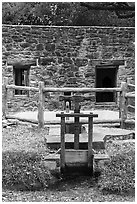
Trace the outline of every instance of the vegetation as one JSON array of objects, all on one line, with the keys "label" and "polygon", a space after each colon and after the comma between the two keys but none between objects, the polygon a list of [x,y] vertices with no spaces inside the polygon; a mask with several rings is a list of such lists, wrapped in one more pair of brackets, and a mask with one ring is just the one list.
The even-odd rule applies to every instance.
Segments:
[{"label": "vegetation", "polygon": [[3,186],[4,188],[8,188],[24,190],[31,190],[42,189],[48,186],[48,185],[56,179],[54,177],[47,167],[45,167],[43,160],[46,155],[47,155],[49,151],[46,147],[44,143],[44,139],[43,135],[47,135],[47,129],[43,130],[40,130],[35,127],[30,127],[28,126],[25,130],[24,128],[26,127],[22,126],[18,126],[17,129],[14,127],[10,129],[4,129],[3,145],[2,164],[2,180]]},{"label": "vegetation", "polygon": [[[133,143],[126,143],[122,145],[122,150],[120,145],[112,143],[108,143],[107,150],[111,156],[113,155],[111,163],[108,166],[104,168],[103,173],[101,177],[100,176],[97,185],[97,181],[90,177],[71,177],[59,181],[57,175],[56,175],[46,167],[45,167],[43,162],[45,156],[50,152],[46,147],[44,138],[47,133],[47,129],[40,130],[34,125],[23,124],[21,125],[16,125],[9,128],[3,128],[2,151],[2,165],[3,199],[4,202],[21,202],[25,201],[32,202],[32,201],[39,202],[55,201],[62,202],[68,201],[91,202],[111,202],[113,201],[118,202],[122,202],[126,201],[130,202],[134,202],[134,194],[128,193],[115,194],[107,191],[104,193],[101,189],[104,189],[104,187],[109,187],[113,188],[116,183],[109,183],[111,177],[111,181],[114,175],[113,171],[118,174],[119,172],[116,168],[121,168],[122,175],[118,181],[120,186],[124,184],[128,187],[133,187],[134,169],[134,147]],[[112,174],[111,176],[109,167],[111,164],[113,168]],[[98,184],[100,184],[100,190],[98,187]],[[119,160],[122,164],[119,165]],[[123,156],[125,152],[127,155]],[[116,154],[120,152],[120,155]],[[123,166],[125,163],[126,167]],[[120,158],[123,160],[121,162]],[[101,169],[102,171],[102,164]]]},{"label": "vegetation", "polygon": [[123,192],[123,191],[127,192],[135,189],[135,184],[135,142],[131,141],[114,141],[110,143],[109,143],[107,148],[109,153],[111,157],[111,159],[109,163],[106,163],[101,171],[102,171],[99,181],[100,188],[114,192]]},{"label": "vegetation", "polygon": [[71,26],[71,25],[76,26],[124,26],[128,27],[134,26],[135,22],[135,10],[134,12],[135,7],[134,2],[130,3],[125,2],[117,3],[106,2],[102,3],[90,2],[86,3],[74,2],[47,2],[49,3],[43,2],[3,2],[2,7],[2,20],[3,24],[17,24],[22,25],[20,24],[27,25],[25,24],[32,25],[42,25]]},{"label": "vegetation", "polygon": [[44,166],[44,164],[41,160],[41,156],[34,153],[18,152],[17,151],[13,152],[8,151],[3,153],[2,171],[3,181],[3,187],[16,189],[21,190],[39,190],[47,187],[53,178],[48,168]]}]

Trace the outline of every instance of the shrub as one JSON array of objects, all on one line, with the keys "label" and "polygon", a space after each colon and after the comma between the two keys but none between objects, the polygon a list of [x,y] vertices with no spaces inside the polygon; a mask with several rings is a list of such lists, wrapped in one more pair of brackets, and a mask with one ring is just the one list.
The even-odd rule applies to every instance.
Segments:
[{"label": "shrub", "polygon": [[110,162],[105,163],[105,164],[102,168],[102,173],[98,184],[102,190],[105,189],[105,190],[122,192],[123,191],[128,191],[132,189],[134,189],[135,167],[135,143],[132,141],[128,141],[130,140],[126,141],[115,141],[109,142],[109,144],[107,146],[108,153],[109,153],[111,158],[110,161]]},{"label": "shrub", "polygon": [[44,166],[44,164],[41,159],[41,156],[35,153],[27,153],[23,151],[19,152],[10,152],[8,151],[3,153],[2,158],[2,181],[3,187],[10,188],[16,188],[20,190],[36,190],[47,187],[52,179],[54,179],[54,178],[48,168]]}]

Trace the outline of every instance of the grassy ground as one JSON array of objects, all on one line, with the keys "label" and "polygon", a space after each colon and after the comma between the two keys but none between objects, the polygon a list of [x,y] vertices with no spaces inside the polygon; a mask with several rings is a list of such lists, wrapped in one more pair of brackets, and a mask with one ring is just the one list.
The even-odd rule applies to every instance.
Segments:
[{"label": "grassy ground", "polygon": [[[61,201],[77,201],[81,202],[85,201],[102,202],[126,202],[126,201],[130,202],[134,202],[135,198],[134,193],[127,194],[123,194],[119,195],[100,191],[97,186],[97,182],[93,178],[87,177],[78,177],[76,178],[68,178],[60,180],[56,183],[52,184],[47,188],[41,190],[29,191],[24,191],[18,190],[14,188],[8,188],[7,186],[3,188],[3,202],[32,202]],[[41,156],[45,156],[48,152],[44,140],[44,135],[46,135],[46,129],[42,131],[38,130],[36,126],[29,125],[19,125],[14,127],[8,128],[3,128],[3,137],[2,141],[3,149],[3,153],[9,152],[13,153],[14,151],[18,153],[23,151],[27,153],[28,152],[33,154],[36,153]]]}]

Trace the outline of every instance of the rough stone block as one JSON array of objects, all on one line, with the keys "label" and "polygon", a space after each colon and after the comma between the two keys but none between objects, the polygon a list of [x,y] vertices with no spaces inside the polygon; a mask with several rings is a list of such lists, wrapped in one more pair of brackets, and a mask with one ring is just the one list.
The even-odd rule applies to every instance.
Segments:
[{"label": "rough stone block", "polygon": [[44,48],[43,44],[37,44],[36,47],[37,50],[40,51],[44,50]]},{"label": "rough stone block", "polygon": [[30,46],[30,43],[26,42],[24,42],[20,43],[20,45],[21,47],[26,48]]},{"label": "rough stone block", "polygon": [[45,46],[45,48],[47,51],[51,51],[51,52],[55,51],[55,44],[51,43],[47,43]]}]

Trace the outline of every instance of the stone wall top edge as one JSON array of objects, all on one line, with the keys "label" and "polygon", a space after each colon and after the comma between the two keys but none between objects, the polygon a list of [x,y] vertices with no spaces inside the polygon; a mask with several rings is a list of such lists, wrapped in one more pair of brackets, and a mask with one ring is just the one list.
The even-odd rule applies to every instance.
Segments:
[{"label": "stone wall top edge", "polygon": [[35,28],[35,27],[38,28],[43,28],[41,27],[48,28],[97,28],[106,29],[104,28],[113,29],[111,28],[117,29],[115,28],[119,29],[117,28],[123,29],[121,28],[126,29],[135,29],[135,27],[123,27],[109,26],[46,26],[42,25],[44,26],[40,25],[16,25],[2,24],[2,27],[28,27],[32,28],[30,27]]}]

